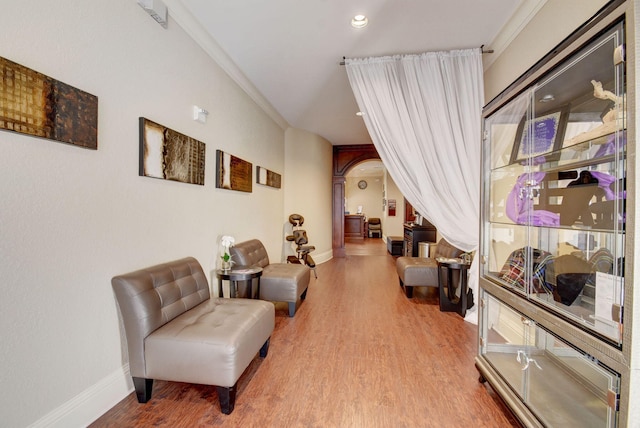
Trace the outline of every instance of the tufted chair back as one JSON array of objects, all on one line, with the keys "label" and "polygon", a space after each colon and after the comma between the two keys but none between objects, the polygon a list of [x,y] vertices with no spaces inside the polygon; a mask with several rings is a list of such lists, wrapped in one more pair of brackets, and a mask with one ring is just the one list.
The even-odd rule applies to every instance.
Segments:
[{"label": "tufted chair back", "polygon": [[264,268],[269,265],[269,260],[267,252],[260,240],[254,239],[239,243],[230,248],[230,254],[235,265],[246,266],[258,266]]},{"label": "tufted chair back", "polygon": [[456,258],[460,256],[463,252],[463,251],[457,248],[444,239],[440,239],[436,247],[433,255],[430,256],[433,258],[443,257],[446,258]]},{"label": "tufted chair back", "polygon": [[146,377],[144,355],[144,340],[151,333],[168,322],[185,312],[210,298],[209,285],[201,266],[195,258],[188,257],[183,259],[154,266],[112,278],[112,286],[121,312],[126,334],[130,368],[131,375],[135,377]]}]

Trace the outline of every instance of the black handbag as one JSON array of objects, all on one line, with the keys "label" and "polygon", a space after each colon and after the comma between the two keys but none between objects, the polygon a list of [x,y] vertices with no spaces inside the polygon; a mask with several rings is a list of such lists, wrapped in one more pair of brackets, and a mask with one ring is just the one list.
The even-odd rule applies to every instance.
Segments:
[{"label": "black handbag", "polygon": [[563,274],[556,275],[556,287],[554,291],[554,300],[558,301],[567,306],[571,305],[580,294],[582,291],[586,282],[593,274],[588,273],[567,273]]}]

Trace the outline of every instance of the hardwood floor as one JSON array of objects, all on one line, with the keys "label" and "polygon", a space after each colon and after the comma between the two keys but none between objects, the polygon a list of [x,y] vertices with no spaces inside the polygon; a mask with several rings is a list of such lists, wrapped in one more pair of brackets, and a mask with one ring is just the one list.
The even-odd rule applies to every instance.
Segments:
[{"label": "hardwood floor", "polygon": [[317,267],[318,279],[311,278],[307,299],[300,306],[294,318],[288,318],[285,304],[276,304],[276,323],[268,356],[264,359],[257,357],[239,380],[235,410],[231,415],[221,415],[215,387],[155,381],[152,399],[146,404],[139,404],[132,393],[94,422],[90,427],[204,427],[208,426],[249,427],[508,427],[520,426],[488,385],[479,383],[474,361],[476,350],[476,326],[465,322],[456,313],[440,313],[436,289],[417,288],[412,299],[407,299],[400,288],[395,270],[395,259],[387,253],[382,239],[367,239],[355,245],[347,242],[347,257],[334,259]]}]

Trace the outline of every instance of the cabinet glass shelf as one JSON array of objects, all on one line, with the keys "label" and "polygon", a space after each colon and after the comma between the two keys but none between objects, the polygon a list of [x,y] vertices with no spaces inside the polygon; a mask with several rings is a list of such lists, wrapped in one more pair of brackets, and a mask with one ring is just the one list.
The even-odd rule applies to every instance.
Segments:
[{"label": "cabinet glass shelf", "polygon": [[574,348],[545,329],[501,302],[493,296],[485,294],[485,308],[481,322],[482,334],[481,353],[526,405],[534,410],[539,419],[547,426],[614,427],[615,415],[615,398],[618,392],[620,380],[618,374],[601,364],[590,356]]}]

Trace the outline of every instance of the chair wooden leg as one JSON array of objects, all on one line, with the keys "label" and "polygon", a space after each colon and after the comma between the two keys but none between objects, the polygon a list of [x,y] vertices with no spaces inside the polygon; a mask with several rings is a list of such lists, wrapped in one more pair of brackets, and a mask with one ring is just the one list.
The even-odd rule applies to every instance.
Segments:
[{"label": "chair wooden leg", "polygon": [[288,302],[289,317],[294,317],[296,310],[296,302]]},{"label": "chair wooden leg", "polygon": [[413,292],[413,287],[411,286],[405,286],[405,291],[407,298],[412,298]]},{"label": "chair wooden leg", "polygon": [[260,350],[259,353],[260,357],[262,358],[266,358],[266,355],[267,357],[270,341],[270,337],[263,345]]},{"label": "chair wooden leg", "polygon": [[148,379],[136,377],[132,377],[137,398],[139,403],[145,403],[149,401],[152,395],[153,379]]},{"label": "chair wooden leg", "polygon": [[216,386],[217,392],[218,394],[220,407],[223,414],[230,414],[234,410],[236,395],[237,383],[230,387],[224,387]]}]

